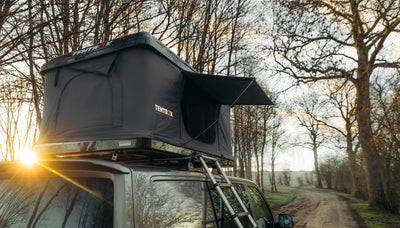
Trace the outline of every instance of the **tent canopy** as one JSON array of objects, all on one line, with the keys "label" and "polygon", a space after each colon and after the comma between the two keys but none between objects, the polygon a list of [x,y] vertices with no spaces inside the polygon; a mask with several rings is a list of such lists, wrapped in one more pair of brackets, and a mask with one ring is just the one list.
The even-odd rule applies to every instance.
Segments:
[{"label": "tent canopy", "polygon": [[211,96],[221,104],[224,105],[234,106],[235,105],[273,105],[272,101],[270,100],[262,89],[253,77],[242,77],[220,76],[205,74],[198,73],[194,72],[184,71],[183,74],[187,79],[187,83],[192,83],[202,90],[201,91]]}]

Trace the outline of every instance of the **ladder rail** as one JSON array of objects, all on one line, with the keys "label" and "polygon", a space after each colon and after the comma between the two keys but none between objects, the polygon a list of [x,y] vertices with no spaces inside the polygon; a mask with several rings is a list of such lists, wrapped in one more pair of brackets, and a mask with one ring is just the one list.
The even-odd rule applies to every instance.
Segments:
[{"label": "ladder rail", "polygon": [[247,213],[247,216],[251,223],[253,227],[257,227],[257,225],[253,218],[249,212],[243,201],[236,190],[236,189],[232,184],[228,177],[222,168],[218,161],[215,162],[218,170],[226,182],[231,186],[230,188],[235,197],[241,206],[244,212]]},{"label": "ladder rail", "polygon": [[[253,227],[257,227],[257,225],[252,216],[249,212],[243,201],[221,166],[217,159],[210,157],[202,155],[199,155],[199,159],[202,165],[214,186],[217,191],[217,192],[227,208],[231,216],[233,217],[236,224],[239,228],[242,228],[243,226],[239,218],[238,214],[245,214],[249,220],[252,226]],[[214,162],[216,166],[218,171],[221,175],[223,179],[227,184],[229,187],[235,198],[239,203],[243,211],[242,213],[236,213],[232,207],[230,203],[226,197],[220,185],[214,177],[204,159],[206,159],[210,160]]]},{"label": "ladder rail", "polygon": [[234,218],[234,220],[236,224],[239,228],[243,228],[243,226],[240,221],[236,214],[234,210],[230,204],[223,191],[216,180],[213,175],[208,168],[209,168],[208,166],[202,157],[200,155],[199,159],[206,171],[213,184],[219,195],[222,200],[227,208],[231,216],[235,216]]}]

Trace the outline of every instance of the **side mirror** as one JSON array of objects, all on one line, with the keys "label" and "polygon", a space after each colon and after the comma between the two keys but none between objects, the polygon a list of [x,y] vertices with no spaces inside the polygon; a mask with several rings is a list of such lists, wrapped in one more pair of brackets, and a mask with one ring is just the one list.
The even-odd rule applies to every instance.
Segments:
[{"label": "side mirror", "polygon": [[279,227],[282,228],[292,228],[294,225],[293,219],[291,215],[287,214],[279,214],[278,217],[279,223]]}]

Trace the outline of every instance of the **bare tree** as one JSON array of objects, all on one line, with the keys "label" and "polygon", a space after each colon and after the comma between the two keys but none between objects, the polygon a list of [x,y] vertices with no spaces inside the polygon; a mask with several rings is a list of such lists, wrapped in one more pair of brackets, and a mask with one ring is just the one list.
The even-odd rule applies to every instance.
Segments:
[{"label": "bare tree", "polygon": [[273,109],[266,106],[263,107],[261,107],[261,122],[262,126],[261,127],[262,131],[260,135],[261,139],[261,143],[260,166],[260,182],[261,188],[263,192],[265,191],[264,186],[264,158],[266,153],[265,148],[267,144],[269,141],[267,140],[268,126],[267,124],[269,119],[271,118],[271,110]]},{"label": "bare tree", "polygon": [[0,70],[7,65],[17,62],[21,60],[20,56],[21,52],[17,50],[22,43],[26,41],[27,37],[31,34],[37,32],[37,28],[32,28],[32,30],[28,30],[26,26],[27,25],[26,12],[30,7],[23,2],[15,0],[4,0],[0,2]]},{"label": "bare tree", "polygon": [[350,168],[346,159],[339,156],[331,156],[326,159],[320,164],[321,172],[324,181],[328,189],[334,189],[338,191],[349,193],[352,187],[351,184],[352,183],[351,178],[348,174],[350,172]]},{"label": "bare tree", "polygon": [[[265,106],[258,107],[252,106],[245,106],[241,107],[234,107],[233,114],[233,122],[234,132],[233,136],[234,140],[234,153],[236,161],[235,173],[239,176],[248,178],[252,178],[252,170],[255,170],[255,181],[263,188],[264,175],[263,171],[264,167],[265,150],[268,137],[269,120],[272,116],[272,108]],[[233,65],[234,73],[237,74],[237,70],[241,70],[242,75],[254,77],[259,69],[259,61],[256,59],[252,59],[244,57],[241,62]],[[253,161],[255,161],[255,168],[252,167]]]},{"label": "bare tree", "polygon": [[[355,108],[355,90],[353,85],[348,83],[343,84],[341,83],[332,84],[327,87],[327,101],[325,114],[320,117],[314,116],[313,117],[316,121],[338,133],[340,138],[345,140],[345,148],[350,168],[352,180],[352,192],[354,196],[362,198],[364,194],[363,185],[361,180],[363,176],[363,171],[358,164],[357,155],[359,144],[356,139],[357,139],[358,133],[356,125]],[[338,119],[343,121],[344,126],[340,126]]]},{"label": "bare tree", "polygon": [[322,107],[321,102],[315,95],[311,95],[303,97],[298,103],[297,106],[298,111],[297,116],[300,126],[306,129],[307,136],[307,140],[303,142],[297,142],[292,145],[296,146],[300,146],[311,149],[313,153],[314,159],[314,168],[316,175],[316,185],[318,188],[322,188],[321,173],[320,175],[318,160],[318,150],[326,140],[326,139],[322,131],[322,124],[316,120],[316,116],[320,114],[321,108]]},{"label": "bare tree", "polygon": [[17,152],[29,147],[32,141],[34,141],[37,130],[37,126],[35,123],[34,118],[35,114],[32,103],[32,97],[27,89],[28,83],[21,80],[4,80],[0,86],[0,126],[1,136],[0,151],[3,160],[13,160],[17,158]]},{"label": "bare tree", "polygon": [[285,169],[285,171],[284,169],[281,175],[283,184],[283,185],[288,186],[292,185],[291,184],[291,171],[289,169]]},{"label": "bare tree", "polygon": [[270,180],[271,186],[271,192],[277,192],[275,170],[275,165],[276,159],[279,153],[283,142],[282,141],[282,137],[284,134],[284,132],[281,125],[282,124],[282,120],[280,116],[279,116],[275,113],[270,127],[271,127],[270,131],[271,137],[271,158],[270,156],[271,164],[271,176]]},{"label": "bare tree", "polygon": [[370,80],[377,68],[400,68],[400,56],[390,57],[384,54],[389,47],[389,41],[393,35],[400,32],[400,3],[396,0],[370,0],[362,1],[358,0],[334,1],[307,0],[302,1],[294,0],[279,0],[276,5],[280,9],[275,11],[275,25],[274,50],[279,72],[289,75],[304,83],[322,80],[343,79],[354,83],[356,90],[356,115],[359,132],[359,139],[362,149],[364,166],[367,174],[369,199],[370,206],[385,207],[386,201],[381,175],[378,148],[373,139],[373,132],[371,119]]},{"label": "bare tree", "polygon": [[382,164],[382,175],[385,192],[388,199],[388,203],[387,208],[394,213],[397,213],[400,207],[400,202],[399,198],[400,194],[400,179],[398,174],[400,171],[400,104],[400,79],[396,73],[393,77],[391,77],[384,81],[376,81],[372,90],[374,109],[373,115],[374,127],[374,139],[380,149],[380,156]]}]

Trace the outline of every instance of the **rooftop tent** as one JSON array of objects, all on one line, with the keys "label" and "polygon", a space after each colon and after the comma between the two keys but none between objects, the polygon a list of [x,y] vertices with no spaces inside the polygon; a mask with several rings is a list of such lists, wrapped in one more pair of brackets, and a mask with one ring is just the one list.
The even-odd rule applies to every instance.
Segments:
[{"label": "rooftop tent", "polygon": [[38,144],[40,146],[58,143],[70,144],[76,142],[93,142],[99,145],[106,140],[145,139],[166,143],[172,146],[205,153],[232,160],[229,110],[231,105],[268,105],[272,104],[254,78],[232,77],[198,74],[191,67],[150,35],[146,33],[138,33],[96,46],[87,48],[57,58],[42,66],[42,73],[46,78],[43,119]]}]

